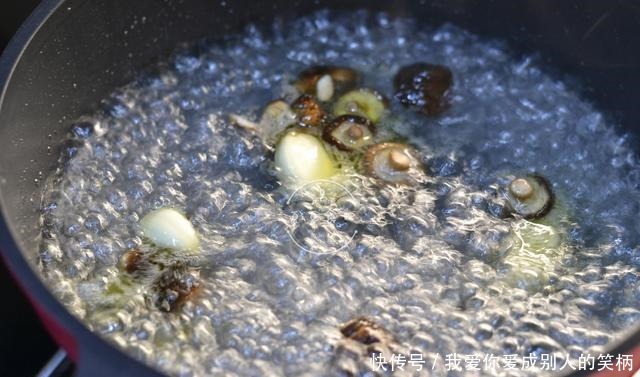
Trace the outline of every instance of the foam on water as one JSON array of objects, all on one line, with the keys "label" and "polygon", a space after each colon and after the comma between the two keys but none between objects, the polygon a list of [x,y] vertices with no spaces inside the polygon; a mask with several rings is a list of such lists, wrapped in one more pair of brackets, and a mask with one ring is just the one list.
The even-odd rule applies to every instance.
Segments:
[{"label": "foam on water", "polygon": [[[639,319],[640,309],[638,190],[640,179],[637,159],[625,136],[615,132],[604,116],[561,82],[547,75],[532,58],[515,59],[501,42],[485,41],[450,24],[431,31],[414,25],[413,21],[363,13],[341,17],[321,12],[283,27],[277,23],[268,37],[250,26],[243,35],[181,50],[155,74],[148,74],[106,98],[103,111],[89,117],[93,127],[76,127],[72,136],[73,146],[43,195],[43,236],[39,259],[43,276],[60,300],[92,329],[147,363],[173,375],[335,375],[342,363],[334,355],[341,323],[360,315],[369,316],[387,328],[405,348],[432,358],[437,354],[557,354],[577,360],[581,353],[598,353]],[[414,188],[383,186],[357,174],[343,183],[351,195],[335,203],[287,202],[292,192],[279,186],[272,172],[270,154],[256,138],[230,124],[227,115],[235,112],[256,120],[264,103],[282,96],[293,99],[285,89],[297,72],[314,64],[347,65],[364,73],[365,85],[392,96],[392,74],[403,65],[418,61],[448,65],[454,74],[453,105],[442,118],[422,118],[393,103],[394,128],[414,141],[430,174],[423,185]],[[501,205],[493,196],[509,175],[530,172],[545,174],[572,212],[563,256],[551,270],[548,285],[528,292],[508,285],[499,273],[512,221],[496,217]],[[143,245],[139,219],[151,210],[166,205],[184,210],[201,236],[202,258],[198,260],[201,291],[177,313],[162,313],[147,301],[148,287],[135,282],[123,290],[113,290],[123,278],[117,262],[125,250]],[[496,370],[495,375],[540,375],[540,370]],[[435,373],[457,375],[464,372],[446,372],[441,362]],[[348,242],[338,253],[333,247]]]}]

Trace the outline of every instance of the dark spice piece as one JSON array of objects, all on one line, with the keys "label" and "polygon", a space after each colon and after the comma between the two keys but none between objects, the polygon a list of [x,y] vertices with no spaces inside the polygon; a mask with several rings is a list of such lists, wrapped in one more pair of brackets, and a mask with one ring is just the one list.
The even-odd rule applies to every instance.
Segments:
[{"label": "dark spice piece", "polygon": [[340,330],[342,334],[346,337],[366,345],[381,342],[384,338],[388,338],[387,331],[379,325],[366,317],[359,317],[352,320],[345,324]]}]

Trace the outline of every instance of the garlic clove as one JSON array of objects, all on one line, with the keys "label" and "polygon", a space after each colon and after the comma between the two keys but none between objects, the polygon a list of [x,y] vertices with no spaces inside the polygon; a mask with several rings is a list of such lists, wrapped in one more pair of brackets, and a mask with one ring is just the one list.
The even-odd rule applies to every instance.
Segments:
[{"label": "garlic clove", "polygon": [[316,86],[316,95],[319,100],[324,102],[329,100],[333,97],[334,91],[334,86],[332,77],[328,74],[325,74],[317,81]]},{"label": "garlic clove", "polygon": [[282,181],[297,184],[303,184],[315,180],[329,178],[337,173],[336,164],[334,160],[326,150],[322,142],[315,136],[304,133],[292,131],[284,135],[276,147],[275,156],[275,161],[276,169]]},{"label": "garlic clove", "polygon": [[180,212],[171,208],[160,208],[149,213],[144,216],[141,221],[141,225],[145,236],[155,245],[159,247],[177,250],[197,250],[199,247],[199,241],[197,233],[189,220]]}]

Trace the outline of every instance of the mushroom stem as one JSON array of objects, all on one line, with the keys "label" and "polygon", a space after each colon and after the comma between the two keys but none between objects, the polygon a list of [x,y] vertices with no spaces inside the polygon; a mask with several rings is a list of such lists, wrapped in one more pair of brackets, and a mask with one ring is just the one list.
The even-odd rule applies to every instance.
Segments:
[{"label": "mushroom stem", "polygon": [[512,181],[509,186],[509,189],[513,196],[521,200],[524,200],[530,197],[533,193],[533,188],[529,182],[529,181],[523,178],[517,178]]},{"label": "mushroom stem", "polygon": [[363,137],[364,133],[362,129],[359,125],[353,124],[355,125],[350,126],[348,130],[348,136],[353,139],[359,139]]},{"label": "mushroom stem", "polygon": [[388,159],[390,166],[395,169],[399,171],[405,171],[409,169],[411,164],[411,161],[408,155],[402,151],[398,149],[394,149],[389,152]]}]

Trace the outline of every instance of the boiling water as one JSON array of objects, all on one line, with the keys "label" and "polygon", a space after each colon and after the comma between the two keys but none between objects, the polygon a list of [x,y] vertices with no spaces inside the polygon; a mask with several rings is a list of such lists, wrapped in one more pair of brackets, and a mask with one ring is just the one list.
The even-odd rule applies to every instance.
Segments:
[{"label": "boiling water", "polygon": [[[339,325],[361,314],[370,317],[390,331],[404,349],[430,360],[440,355],[434,375],[464,375],[466,371],[447,371],[442,360],[448,354],[540,356],[556,352],[559,366],[568,357],[575,366],[581,353],[600,354],[617,335],[628,330],[640,315],[639,253],[637,248],[640,171],[626,136],[616,133],[605,117],[561,82],[549,76],[530,58],[515,58],[501,42],[485,41],[449,24],[433,30],[416,27],[412,21],[362,13],[343,17],[320,13],[285,26],[276,23],[268,37],[251,27],[241,36],[185,48],[160,68],[112,94],[104,103],[104,110],[90,117],[93,127],[81,126],[74,129],[72,145],[43,196],[43,237],[39,257],[42,274],[60,300],[92,329],[140,359],[171,375],[336,375],[346,360],[335,352],[341,340]],[[403,65],[418,61],[449,65],[454,75],[453,106],[440,118],[424,118],[392,103],[393,127],[417,145],[430,174],[418,188],[385,186],[357,174],[342,183],[347,191],[338,202],[316,200],[315,187],[295,193],[277,185],[269,152],[258,139],[228,122],[228,113],[238,113],[257,120],[263,104],[277,97],[292,99],[288,86],[298,71],[318,63],[350,66],[364,73],[365,85],[391,96],[392,74]],[[539,172],[549,179],[571,213],[561,257],[555,266],[547,266],[550,278],[538,289],[523,291],[507,283],[499,271],[508,249],[513,220],[497,218],[500,206],[494,195],[510,174]],[[139,280],[123,286],[118,260],[125,250],[144,244],[139,219],[153,209],[167,206],[183,209],[201,236],[202,250],[197,269],[202,285],[196,297],[175,313],[160,312],[148,299],[149,287]],[[535,369],[485,372],[494,375],[539,375],[547,372]],[[360,370],[372,373],[365,359]]]}]

